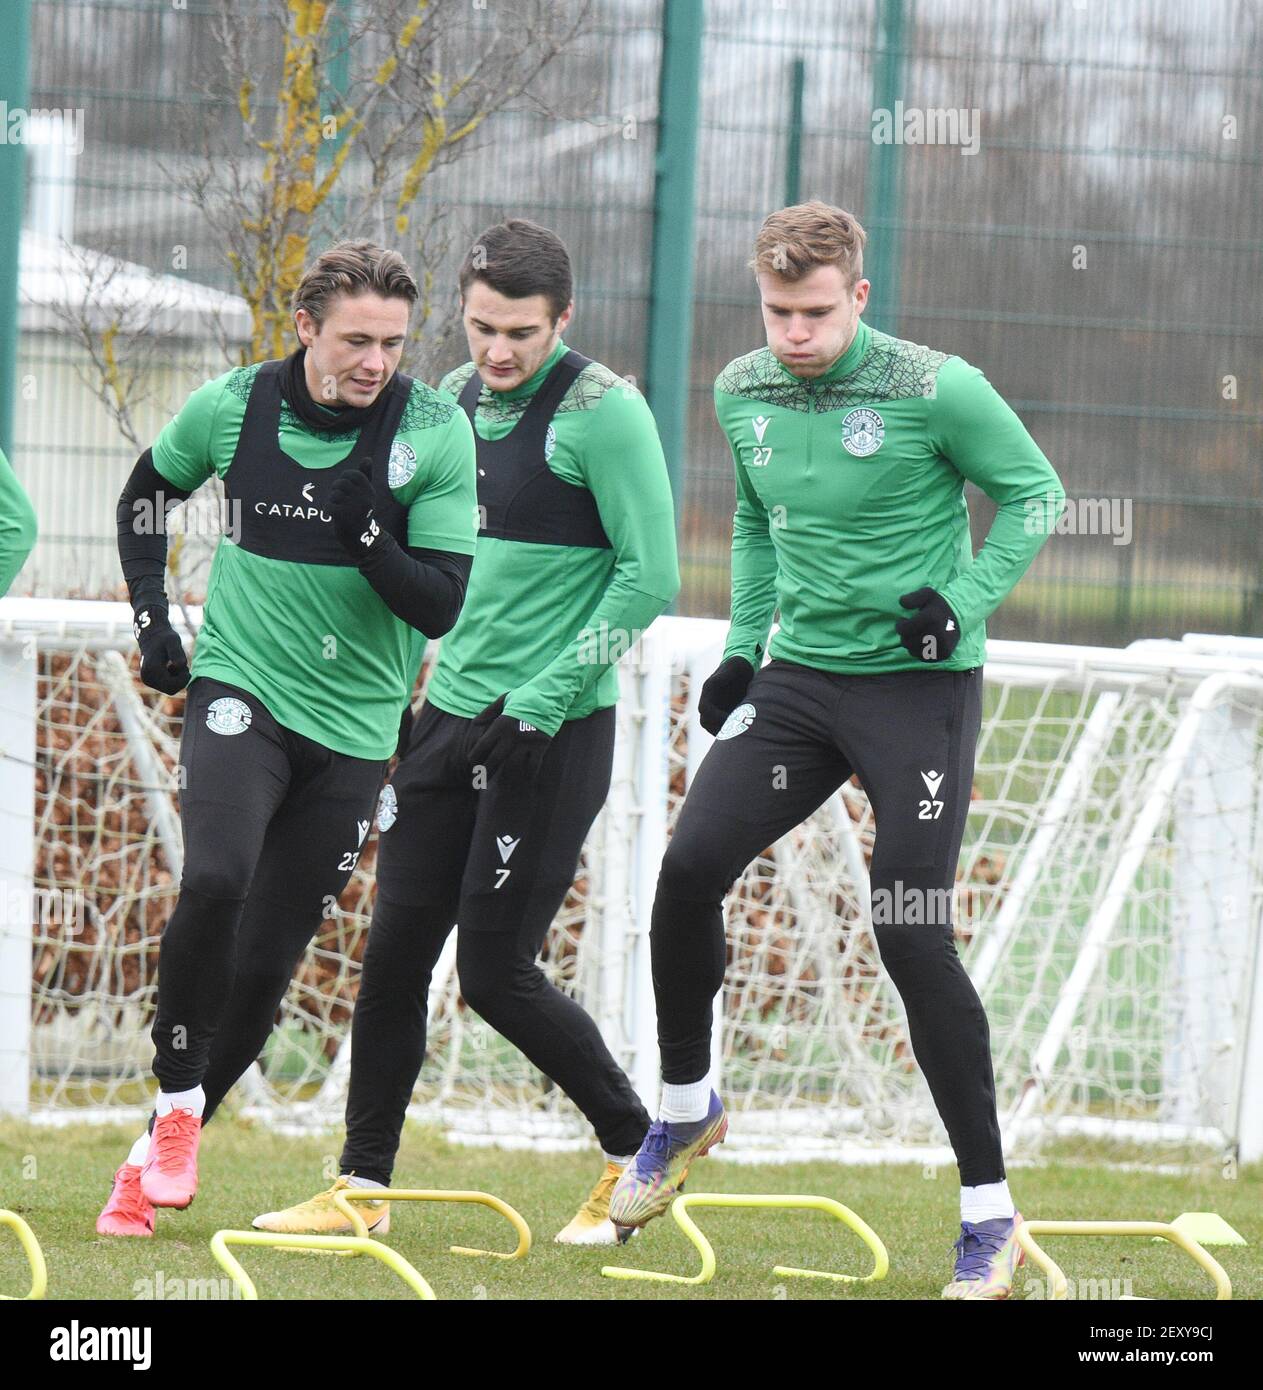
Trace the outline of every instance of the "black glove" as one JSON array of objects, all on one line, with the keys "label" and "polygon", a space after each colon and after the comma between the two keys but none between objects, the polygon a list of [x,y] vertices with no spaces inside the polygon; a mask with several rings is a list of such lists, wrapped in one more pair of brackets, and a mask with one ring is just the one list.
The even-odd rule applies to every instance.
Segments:
[{"label": "black glove", "polygon": [[722,662],[703,685],[699,697],[699,719],[704,729],[713,736],[718,734],[729,714],[742,700],[754,676],[754,666],[742,656],[732,656]]},{"label": "black glove", "polygon": [[184,689],[190,681],[190,669],[181,639],[170,624],[166,606],[152,604],[135,611],[133,630],[141,652],[141,679],[147,687],[172,696]]},{"label": "black glove", "polygon": [[345,550],[358,561],[366,559],[382,536],[379,525],[372,517],[374,498],[372,482],[364,471],[346,472],[336,479],[331,490],[329,503],[335,534]]},{"label": "black glove", "polygon": [[475,717],[474,724],[481,732],[481,736],[469,752],[469,760],[472,767],[485,769],[487,781],[496,776],[524,784],[534,782],[551,741],[551,736],[517,717],[503,713],[507,693]]},{"label": "black glove", "polygon": [[918,609],[917,615],[896,621],[895,627],[902,644],[912,657],[926,663],[942,662],[950,658],[962,636],[956,617],[943,597],[932,588],[925,587],[900,597],[899,602],[902,607]]}]

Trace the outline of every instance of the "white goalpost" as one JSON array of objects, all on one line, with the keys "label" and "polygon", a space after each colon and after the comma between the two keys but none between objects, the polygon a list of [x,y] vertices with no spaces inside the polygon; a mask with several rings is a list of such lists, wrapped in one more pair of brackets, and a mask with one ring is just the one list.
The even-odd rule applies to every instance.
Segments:
[{"label": "white goalpost", "polygon": [[[1194,635],[1115,649],[994,641],[988,645],[984,722],[954,904],[957,946],[988,1010],[1006,1150],[1013,1159],[1100,1154],[1143,1163],[1263,1158],[1263,640]],[[47,1123],[134,1118],[145,1110],[158,939],[178,888],[182,852],[176,803],[180,702],[139,686],[127,604],[10,598],[0,602],[0,889],[0,1112]],[[874,939],[867,873],[876,826],[862,788],[848,783],[807,821],[757,858],[728,896],[728,979],[718,1007],[713,1070],[732,1116],[727,1157],[951,1161]],[[713,620],[661,618],[624,662],[613,785],[542,955],[552,978],[583,1000],[648,1104],[656,1100],[657,1060],[647,932],[659,863],[681,801],[710,740],[697,723],[697,689],[717,661],[726,626]],[[267,1051],[230,1101],[277,1128],[340,1124],[349,1069],[349,1025],[372,900],[373,841],[335,916],[322,924],[286,998]],[[467,1142],[566,1147],[589,1143],[586,1127],[566,1099],[463,1005],[450,941],[430,988],[430,1048],[411,1112]]]}]

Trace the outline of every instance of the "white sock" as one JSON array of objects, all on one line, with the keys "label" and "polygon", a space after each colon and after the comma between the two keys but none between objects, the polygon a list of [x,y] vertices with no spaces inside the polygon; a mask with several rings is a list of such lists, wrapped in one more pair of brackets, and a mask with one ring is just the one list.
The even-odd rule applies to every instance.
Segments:
[{"label": "white sock", "polygon": [[127,1163],[133,1166],[143,1166],[148,1156],[150,1137],[146,1130],[133,1144],[128,1156]]},{"label": "white sock", "polygon": [[669,1123],[697,1122],[706,1118],[708,1112],[711,1089],[708,1076],[698,1081],[680,1086],[663,1082],[659,1113],[659,1119]]},{"label": "white sock", "polygon": [[1015,1214],[1015,1208],[1006,1180],[995,1183],[961,1188],[961,1220],[974,1224],[991,1219],[1002,1218],[1012,1219]]},{"label": "white sock", "polygon": [[380,1183],[374,1180],[352,1174],[347,1176],[347,1185],[364,1188],[376,1188],[381,1187]]},{"label": "white sock", "polygon": [[614,1155],[602,1150],[603,1157],[606,1163],[613,1164],[625,1168],[631,1161],[634,1155]]},{"label": "white sock", "polygon": [[205,1105],[205,1094],[201,1085],[188,1091],[168,1093],[160,1090],[156,1098],[155,1109],[157,1116],[162,1117],[177,1108],[190,1110],[199,1119],[203,1114]]}]

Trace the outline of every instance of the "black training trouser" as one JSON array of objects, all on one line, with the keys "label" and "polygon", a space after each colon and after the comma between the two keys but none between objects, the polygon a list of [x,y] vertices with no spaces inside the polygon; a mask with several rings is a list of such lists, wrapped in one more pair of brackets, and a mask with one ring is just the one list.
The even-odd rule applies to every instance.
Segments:
[{"label": "black training trouser", "polygon": [[912,1048],[951,1140],[965,1186],[1001,1181],[1004,1177],[986,1013],[954,947],[950,901],[969,803],[981,709],[982,669],[955,671],[931,668],[865,676],[842,675],[775,660],[759,672],[697,771],[663,861],[653,912],[651,942],[663,1079],[676,1085],[698,1081],[709,1071],[713,998],[722,986],[726,966],[722,898],[753,857],[812,814],[851,774],[858,774],[873,807],[876,834],[871,866],[874,930],[882,961],[904,1005]]},{"label": "black training trouser", "polygon": [[180,755],[183,780],[180,797],[185,857],[178,900],[162,934],[159,961],[154,1072],[164,1092],[181,1091],[204,1085],[208,1115],[261,1051],[298,957],[347,884],[371,825],[386,763],[343,755],[278,724],[256,695],[213,679],[200,676],[189,685]]},{"label": "black training trouser", "polygon": [[481,731],[472,721],[427,704],[416,722],[406,754],[391,783],[398,819],[380,835],[377,870],[377,896],[352,1027],[351,1080],[342,1171],[389,1183],[406,1111],[425,1053],[429,980],[449,932],[458,921],[457,969],[464,1000],[571,1098],[592,1125],[606,1153],[635,1153],[649,1127],[646,1110],[584,1009],[550,982],[535,960],[551,923],[571,886],[584,840],[609,791],[616,715],[612,707],[563,724],[548,746],[537,780],[527,787],[492,779],[487,787],[478,786],[468,753]]}]

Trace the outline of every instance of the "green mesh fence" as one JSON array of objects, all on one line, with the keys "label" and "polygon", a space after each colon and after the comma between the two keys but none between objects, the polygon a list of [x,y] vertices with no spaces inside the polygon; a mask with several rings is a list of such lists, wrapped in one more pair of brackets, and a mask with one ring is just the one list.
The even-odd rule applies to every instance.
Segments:
[{"label": "green mesh fence", "polygon": [[[1060,473],[1074,504],[1064,526],[990,624],[993,635],[1115,643],[1195,629],[1263,633],[1263,438],[1258,313],[1262,38],[1250,0],[1146,0],[1123,8],[1068,0],[710,0],[704,7],[690,400],[678,506],[684,586],[678,612],[721,616],[727,609],[732,464],[711,412],[710,387],[723,363],[763,341],[757,301],[746,263],[760,219],[789,196],[820,197],[852,209],[867,226],[874,326],[964,357],[981,368],[1019,412]],[[553,225],[569,243],[578,269],[578,309],[569,340],[626,375],[653,382],[654,364],[646,361],[663,15],[659,0],[591,4],[579,35],[423,185],[404,249],[422,236],[434,278],[433,313],[411,368],[430,379],[461,356],[451,272],[466,240],[488,221],[515,211]],[[209,83],[219,52],[212,5],[196,0],[34,0],[31,106],[83,110],[84,148],[72,162],[28,159],[27,224],[218,293],[232,290],[222,240],[181,194],[202,144],[231,148],[238,95]],[[91,366],[53,308],[24,308],[15,457],[51,524],[17,590],[98,592],[114,585],[110,506],[135,451],[85,385]],[[148,437],[193,385],[232,356],[211,330],[188,327],[156,369],[136,427]],[[517,7],[462,2],[430,6],[448,23],[436,57],[450,72],[477,61],[493,32],[511,32]],[[372,204],[369,161],[353,153],[339,194],[322,211],[321,237],[356,229],[391,238],[393,203]],[[277,0],[257,0],[240,51],[259,112],[270,114],[281,74]],[[382,60],[370,37],[321,73],[332,89]],[[977,541],[992,517],[986,498],[973,497]],[[375,114],[380,144],[393,116],[388,100]],[[373,7],[344,5],[350,27]],[[569,0],[550,8],[563,17],[583,7]]]},{"label": "green mesh fence", "polygon": [[[960,355],[981,368],[1020,414],[1075,498],[1078,533],[1055,536],[989,626],[994,636],[1115,643],[1194,630],[1263,632],[1263,398],[1260,394],[1258,293],[1263,247],[1255,214],[1263,191],[1258,130],[1263,44],[1254,7],[1244,0],[1218,0],[1193,8],[1167,0],[1116,7],[1059,0],[840,4],[829,0],[708,4],[699,182],[694,377],[682,536],[686,571],[684,611],[723,614],[727,591],[726,519],[732,504],[731,458],[713,420],[709,388],[725,361],[762,343],[762,325],[747,263],[761,217],[784,202],[796,147],[798,191],[851,209],[865,225],[877,328]],[[875,144],[874,110],[886,110],[903,143]],[[994,511],[974,495],[975,540],[980,542]],[[801,129],[794,124],[794,65],[801,62]],[[934,132],[959,142],[911,143]]]}]

